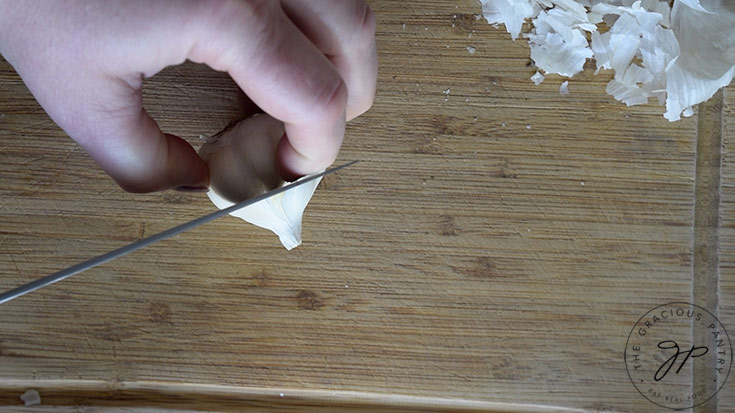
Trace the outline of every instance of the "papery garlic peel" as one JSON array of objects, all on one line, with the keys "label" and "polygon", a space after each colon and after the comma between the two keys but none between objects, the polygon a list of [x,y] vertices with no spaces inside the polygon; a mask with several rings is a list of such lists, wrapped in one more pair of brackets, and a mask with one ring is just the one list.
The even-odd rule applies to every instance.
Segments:
[{"label": "papery garlic peel", "polygon": [[[693,106],[708,99],[719,89],[728,85],[735,76],[735,0],[675,0],[673,10],[668,1],[656,0],[481,0],[484,18],[491,24],[504,24],[513,39],[517,38],[525,19],[531,19],[532,31],[524,36],[528,38],[532,57],[537,67],[544,72],[570,77],[582,71],[586,60],[594,57],[598,69],[611,69],[615,71],[614,79],[609,82],[606,89],[607,93],[629,106],[645,104],[653,97],[666,106],[665,118],[674,121],[693,114]],[[542,79],[542,73],[531,78],[538,85]],[[604,22],[608,30],[602,33],[597,26]],[[591,44],[586,40],[589,33]]]},{"label": "papery garlic peel", "polygon": [[[211,200],[220,210],[286,184],[275,171],[275,162],[278,143],[284,134],[284,127],[281,122],[265,114],[258,114],[244,120],[226,129],[212,138],[198,152],[210,168],[210,189],[207,194]],[[273,231],[288,250],[300,245],[302,218],[305,209],[321,179],[319,178],[236,211],[231,214],[257,226]]]}]

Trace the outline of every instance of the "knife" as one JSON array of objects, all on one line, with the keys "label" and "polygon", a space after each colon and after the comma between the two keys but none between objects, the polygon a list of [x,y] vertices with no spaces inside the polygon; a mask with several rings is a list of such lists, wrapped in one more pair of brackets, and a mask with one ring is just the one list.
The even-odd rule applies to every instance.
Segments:
[{"label": "knife", "polygon": [[229,207],[209,214],[140,240],[128,245],[98,256],[60,271],[46,276],[1,294],[0,295],[0,305],[26,294],[70,277],[138,250],[154,243],[184,232],[248,206],[301,185],[355,164],[357,160],[342,165],[329,169],[317,174],[307,176],[299,180],[244,201],[235,204]]}]

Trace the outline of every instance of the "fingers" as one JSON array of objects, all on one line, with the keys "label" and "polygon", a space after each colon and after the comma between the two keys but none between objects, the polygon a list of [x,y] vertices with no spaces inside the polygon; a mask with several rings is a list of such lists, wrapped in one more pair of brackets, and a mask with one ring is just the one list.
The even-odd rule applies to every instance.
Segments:
[{"label": "fingers", "polygon": [[[172,27],[182,27],[186,13],[177,14],[178,9],[184,10],[184,1],[171,8],[163,2],[51,2],[37,1],[22,5],[12,21],[3,21],[3,49],[34,95],[53,120],[73,138],[125,189],[132,192],[147,192],[177,187],[207,187],[208,175],[206,166],[189,145],[180,138],[162,133],[158,126],[142,108],[140,91],[143,73],[151,75],[166,66],[184,61],[187,48],[187,36],[171,37]],[[151,16],[156,17],[155,25],[151,23]]]},{"label": "fingers", "polygon": [[288,16],[299,28],[328,58],[340,74],[347,86],[348,96],[346,119],[350,120],[366,111],[372,105],[375,95],[378,67],[375,39],[375,17],[369,6],[363,0],[282,0],[283,7]]},{"label": "fingers", "polygon": [[89,132],[82,131],[74,136],[106,172],[124,189],[131,192],[150,192],[164,189],[184,187],[205,189],[208,185],[208,172],[207,167],[191,146],[179,137],[163,133],[155,122],[142,107],[139,85],[129,86],[123,82],[111,82],[99,86],[108,90],[94,93],[104,93],[106,101],[101,112],[90,108],[86,115],[92,119],[98,118]]},{"label": "fingers", "polygon": [[107,124],[108,128],[124,127],[124,125],[135,125],[115,133],[103,142],[93,139],[84,143],[84,147],[101,167],[125,190],[131,192],[150,192],[173,188],[184,190],[206,190],[208,186],[208,169],[202,160],[186,141],[176,136],[163,133],[145,111],[141,110],[135,120],[135,116],[120,118]]},{"label": "fingers", "polygon": [[167,66],[180,63],[187,58],[228,72],[257,106],[285,124],[286,136],[279,145],[278,159],[286,174],[299,176],[325,168],[336,158],[343,139],[346,120],[366,110],[372,104],[377,73],[374,38],[374,19],[368,7],[360,0],[299,0],[271,0],[232,0],[173,2],[84,2],[80,0],[64,2],[36,2],[36,12],[24,14],[27,20],[12,25],[18,30],[3,30],[3,53],[9,53],[14,64],[49,115],[90,153],[97,162],[126,190],[142,192],[180,186],[201,186],[207,183],[207,168],[190,146],[177,137],[164,134],[142,108],[140,94],[141,76],[151,76]]},{"label": "fingers", "polygon": [[228,71],[244,92],[260,107],[272,116],[284,122],[287,138],[279,147],[279,159],[288,171],[296,175],[304,175],[327,167],[334,161],[341,145],[344,133],[347,102],[347,89],[341,75],[324,55],[300,29],[290,20],[277,1],[259,0],[246,2],[226,2],[217,13],[217,26],[208,34],[203,34],[189,57],[193,60],[206,63],[216,69]]}]

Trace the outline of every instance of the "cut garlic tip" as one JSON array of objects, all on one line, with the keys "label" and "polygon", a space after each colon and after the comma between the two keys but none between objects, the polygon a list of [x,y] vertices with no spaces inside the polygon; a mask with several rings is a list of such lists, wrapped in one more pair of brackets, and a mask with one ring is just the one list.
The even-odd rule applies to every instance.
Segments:
[{"label": "cut garlic tip", "polygon": [[[231,213],[231,215],[263,228],[270,230],[276,234],[285,248],[290,250],[301,244],[302,217],[305,209],[321,179],[318,178],[304,184],[248,206]],[[225,209],[235,204],[224,198],[211,189],[207,194],[211,201],[220,209]],[[286,181],[282,185],[287,185]]]}]

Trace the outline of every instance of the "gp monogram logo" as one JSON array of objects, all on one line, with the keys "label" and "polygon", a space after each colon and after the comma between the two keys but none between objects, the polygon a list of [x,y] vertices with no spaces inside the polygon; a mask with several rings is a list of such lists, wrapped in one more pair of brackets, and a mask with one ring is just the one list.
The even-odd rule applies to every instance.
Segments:
[{"label": "gp monogram logo", "polygon": [[630,331],[625,350],[625,358],[626,368],[631,381],[641,395],[658,406],[673,409],[686,409],[706,403],[721,389],[728,377],[732,363],[732,345],[724,327],[714,315],[705,309],[693,304],[681,302],[673,302],[655,307],[642,316]]}]

